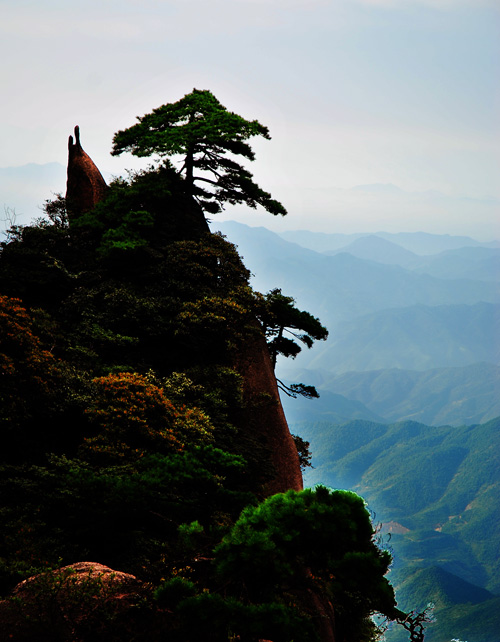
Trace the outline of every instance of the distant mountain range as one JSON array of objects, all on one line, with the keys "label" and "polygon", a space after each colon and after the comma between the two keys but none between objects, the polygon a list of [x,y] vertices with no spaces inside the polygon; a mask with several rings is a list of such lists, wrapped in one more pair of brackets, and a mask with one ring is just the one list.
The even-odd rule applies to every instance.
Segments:
[{"label": "distant mountain range", "polygon": [[255,276],[252,282],[255,288],[264,292],[274,287],[281,287],[285,293],[294,297],[299,306],[308,310],[320,318],[333,333],[339,323],[379,310],[416,305],[442,305],[473,304],[481,302],[500,303],[500,288],[498,284],[481,280],[461,279],[444,279],[418,273],[397,265],[389,265],[367,259],[363,259],[344,252],[331,256],[311,250],[290,242],[264,228],[253,228],[234,222],[212,223],[212,229],[219,230],[237,245],[245,263]]},{"label": "distant mountain range", "polygon": [[282,400],[288,420],[292,423],[303,420],[316,421],[346,421],[350,419],[372,419],[387,422],[409,420],[419,421],[432,425],[457,425],[481,423],[500,416],[500,367],[485,362],[462,367],[440,368],[422,371],[402,370],[393,368],[364,372],[347,372],[339,375],[317,370],[297,370],[292,380],[311,384],[316,386],[320,395],[320,400],[292,399],[285,397]]},{"label": "distant mountain range", "polygon": [[454,250],[448,250],[432,256],[420,258],[417,262],[410,266],[414,271],[429,274],[436,277],[446,279],[465,278],[474,280],[495,281],[500,281],[500,250],[496,248],[480,247],[464,247]]},{"label": "distant mountain range", "polygon": [[[318,316],[331,332],[327,342],[317,342],[311,350],[304,349],[295,361],[278,361],[278,377],[315,384],[324,398],[318,402],[284,401],[288,413],[341,420],[357,418],[393,421],[411,418],[431,424],[454,424],[483,422],[500,414],[500,288],[497,280],[500,251],[466,238],[417,234],[413,247],[437,249],[440,253],[421,256],[382,237],[367,235],[348,242],[342,235],[314,235],[320,239],[340,239],[359,256],[344,251],[334,254],[320,253],[283,239],[293,234],[277,235],[264,228],[253,228],[233,222],[212,224],[238,246],[247,266],[254,273],[253,286],[264,292],[278,286],[287,294],[295,297],[298,306]],[[411,246],[412,235],[384,235],[403,240]],[[305,234],[299,238],[307,244],[309,235]],[[471,243],[467,247],[456,248],[460,243]]]},{"label": "distant mountain range", "polygon": [[500,365],[500,305],[482,302],[471,305],[460,304],[456,305],[428,306],[420,305],[385,309],[346,321],[339,325],[327,345],[318,346],[312,355],[305,354],[301,362],[309,369],[329,370],[337,373],[349,371],[363,371],[387,368],[416,369],[421,370],[442,367],[463,366],[482,361]]},{"label": "distant mountain range", "polygon": [[397,244],[377,235],[360,236],[353,241],[336,249],[326,251],[325,254],[332,255],[340,253],[347,253],[359,258],[376,261],[385,264],[405,266],[409,266],[418,261],[418,255]]},{"label": "distant mountain range", "polygon": [[[316,402],[283,400],[288,414],[343,421],[356,418],[395,421],[409,418],[432,424],[478,423],[500,415],[500,286],[499,281],[500,249],[490,247],[468,238],[425,234],[359,235],[354,240],[343,235],[286,232],[279,236],[264,228],[254,228],[234,222],[211,223],[237,245],[247,266],[254,273],[253,286],[264,293],[276,286],[295,298],[298,306],[318,316],[330,331],[329,339],[303,351],[295,361],[278,361],[278,377],[316,385],[324,399]],[[322,243],[320,253],[303,246],[314,244]],[[417,256],[415,249],[428,254]]]},{"label": "distant mountain range", "polygon": [[408,233],[404,232],[398,233],[390,233],[381,231],[374,234],[359,233],[353,234],[323,233],[303,230],[285,231],[279,234],[284,239],[290,242],[296,243],[306,248],[319,252],[329,252],[344,248],[358,239],[369,237],[375,237],[384,239],[417,255],[431,255],[450,250],[468,247],[500,248],[500,240],[484,243],[466,236],[432,234],[423,232]]},{"label": "distant mountain range", "polygon": [[[396,243],[389,241],[382,236],[371,235],[358,238],[350,244],[324,253],[332,255],[344,252],[365,260],[372,260],[383,264],[396,265],[418,272],[445,279],[465,279],[493,281],[500,281],[500,248],[474,244],[447,250],[431,255],[423,256],[411,251]],[[473,241],[459,237],[461,241],[470,243]],[[448,237],[455,241],[458,237]]]}]

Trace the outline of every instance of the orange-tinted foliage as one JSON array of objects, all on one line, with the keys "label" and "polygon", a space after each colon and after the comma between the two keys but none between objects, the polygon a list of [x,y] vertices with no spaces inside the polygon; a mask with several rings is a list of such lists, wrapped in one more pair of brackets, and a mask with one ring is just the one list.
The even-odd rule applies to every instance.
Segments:
[{"label": "orange-tinted foliage", "polygon": [[105,453],[119,459],[132,455],[140,456],[146,452],[165,452],[181,451],[186,442],[195,443],[210,441],[212,428],[207,417],[197,409],[188,409],[183,406],[177,408],[165,396],[162,389],[152,383],[145,377],[136,373],[124,372],[94,379],[96,394],[94,403],[87,411],[92,422],[97,426],[98,434],[86,440],[83,450],[90,454]]},{"label": "orange-tinted foliage", "polygon": [[52,395],[54,378],[57,374],[57,361],[48,351],[43,348],[39,339],[33,334],[32,321],[28,313],[19,300],[0,295],[0,388],[1,416],[3,420],[12,423],[16,423],[32,412],[36,404]]}]

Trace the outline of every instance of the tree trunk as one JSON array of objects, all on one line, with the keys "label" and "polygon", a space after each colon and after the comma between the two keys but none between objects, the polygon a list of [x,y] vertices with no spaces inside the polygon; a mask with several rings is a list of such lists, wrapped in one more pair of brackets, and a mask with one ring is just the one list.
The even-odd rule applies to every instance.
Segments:
[{"label": "tree trunk", "polygon": [[194,175],[194,145],[190,144],[187,149],[187,152],[185,160],[185,165],[186,175],[185,179],[187,184],[187,189],[189,194],[193,195]]}]

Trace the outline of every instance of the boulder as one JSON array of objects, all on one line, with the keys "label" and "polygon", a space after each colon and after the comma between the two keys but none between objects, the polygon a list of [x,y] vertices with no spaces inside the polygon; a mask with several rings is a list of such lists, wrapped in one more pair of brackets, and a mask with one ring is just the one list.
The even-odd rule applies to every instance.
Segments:
[{"label": "boulder", "polygon": [[147,627],[152,632],[155,617],[144,604],[149,591],[148,587],[133,575],[113,570],[101,564],[92,562],[80,562],[28,578],[16,586],[10,598],[0,602],[0,641],[29,642],[91,642],[132,639],[137,640],[155,639],[151,636],[145,638],[140,635]]}]

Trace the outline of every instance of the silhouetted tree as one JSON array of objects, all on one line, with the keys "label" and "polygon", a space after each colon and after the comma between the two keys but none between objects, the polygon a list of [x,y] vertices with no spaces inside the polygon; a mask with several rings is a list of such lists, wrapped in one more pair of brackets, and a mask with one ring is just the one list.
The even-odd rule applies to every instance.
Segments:
[{"label": "silhouetted tree", "polygon": [[297,343],[298,341],[311,348],[315,340],[325,340],[328,336],[328,330],[322,325],[318,319],[306,311],[302,311],[295,307],[293,298],[282,294],[281,289],[275,288],[265,295],[262,300],[262,305],[260,313],[260,319],[263,325],[271,355],[273,365],[275,369],[278,355],[295,358],[301,351],[301,346]]},{"label": "silhouetted tree", "polygon": [[147,157],[155,154],[161,157],[182,156],[182,165],[178,171],[184,178],[186,191],[195,197],[207,212],[216,213],[222,210],[224,203],[236,204],[243,203],[253,208],[260,205],[272,214],[286,215],[286,209],[267,192],[261,189],[254,181],[251,173],[233,159],[237,155],[252,161],[256,156],[246,140],[257,135],[270,140],[269,129],[255,120],[250,121],[226,109],[210,91],[195,89],[177,102],[166,104],[141,117],[135,125],[116,133],[113,139],[112,155],[119,155],[124,152],[129,152],[136,156]]},{"label": "silhouetted tree", "polygon": [[[282,294],[281,289],[275,288],[265,295],[258,295],[260,305],[258,314],[266,335],[273,366],[275,370],[278,355],[295,358],[302,350],[298,341],[311,348],[315,340],[325,340],[328,336],[328,330],[321,324],[319,320],[309,313],[296,308],[294,299]],[[294,398],[301,396],[308,398],[318,398],[319,396],[314,386],[307,385],[302,383],[296,383],[289,385],[277,378],[278,387],[285,394]]]}]

